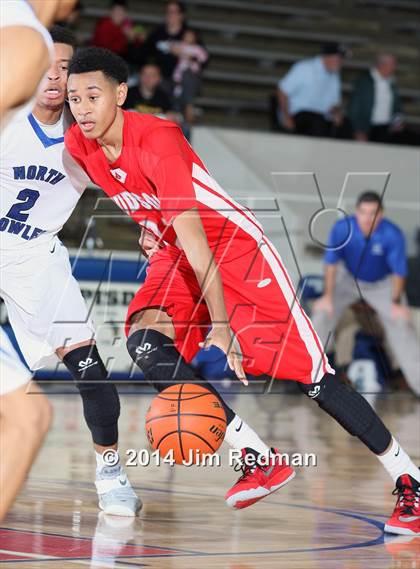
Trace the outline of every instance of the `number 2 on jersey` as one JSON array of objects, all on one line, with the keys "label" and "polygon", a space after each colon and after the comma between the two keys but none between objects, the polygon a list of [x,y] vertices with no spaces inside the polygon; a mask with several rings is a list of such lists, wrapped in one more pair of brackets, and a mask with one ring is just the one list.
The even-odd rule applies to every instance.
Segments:
[{"label": "number 2 on jersey", "polygon": [[30,215],[22,212],[30,210],[38,199],[41,194],[37,191],[26,188],[21,190],[17,196],[17,199],[21,201],[21,203],[16,203],[11,207],[6,215],[8,217],[14,219],[18,221],[25,222]]}]

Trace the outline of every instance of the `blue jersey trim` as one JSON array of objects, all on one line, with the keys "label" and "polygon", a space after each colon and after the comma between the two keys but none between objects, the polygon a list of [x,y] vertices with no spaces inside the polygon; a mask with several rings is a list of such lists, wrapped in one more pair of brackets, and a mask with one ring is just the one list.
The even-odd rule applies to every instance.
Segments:
[{"label": "blue jersey trim", "polygon": [[45,133],[34,117],[32,113],[28,114],[28,119],[35,133],[45,148],[49,148],[51,146],[64,142],[64,136],[57,138],[52,138],[45,134]]}]

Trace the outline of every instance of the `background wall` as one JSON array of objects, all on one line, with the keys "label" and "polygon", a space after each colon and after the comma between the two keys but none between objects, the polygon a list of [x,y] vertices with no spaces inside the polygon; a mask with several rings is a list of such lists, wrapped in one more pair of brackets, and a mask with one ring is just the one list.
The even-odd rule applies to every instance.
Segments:
[{"label": "background wall", "polygon": [[[336,207],[352,214],[357,195],[368,188],[384,194],[386,215],[404,230],[410,255],[414,253],[414,235],[420,224],[420,150],[397,146],[316,139],[307,137],[254,132],[250,133],[239,130],[209,127],[195,127],[193,135],[193,147],[200,155],[220,185],[238,199],[253,209],[263,223],[269,236],[279,249],[291,273],[296,278],[296,265],[285,237],[287,232],[302,272],[321,272],[321,247],[317,253],[310,232],[311,226],[313,237],[324,243],[330,229],[337,218]],[[311,219],[317,210],[323,209],[322,200],[327,211],[318,216],[311,224]]]}]

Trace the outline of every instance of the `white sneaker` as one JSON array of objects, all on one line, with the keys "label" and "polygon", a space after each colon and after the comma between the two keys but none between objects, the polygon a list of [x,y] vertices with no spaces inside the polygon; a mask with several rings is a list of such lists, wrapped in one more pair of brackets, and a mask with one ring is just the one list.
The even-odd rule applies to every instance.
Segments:
[{"label": "white sneaker", "polygon": [[115,466],[104,466],[101,470],[97,470],[95,483],[99,499],[99,506],[105,513],[110,515],[134,517],[141,508],[142,503],[135,493],[122,467],[118,464]]}]

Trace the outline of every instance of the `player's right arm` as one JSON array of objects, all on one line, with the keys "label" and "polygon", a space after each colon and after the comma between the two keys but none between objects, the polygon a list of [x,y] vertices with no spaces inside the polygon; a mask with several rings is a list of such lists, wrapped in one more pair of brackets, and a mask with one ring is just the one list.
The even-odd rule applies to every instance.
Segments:
[{"label": "player's right arm", "polygon": [[209,311],[212,323],[212,328],[205,341],[200,346],[205,347],[216,346],[226,354],[229,366],[244,384],[248,384],[242,365],[240,349],[231,331],[225,304],[222,280],[212,252],[209,246],[199,213],[195,207],[177,215],[173,221],[173,227],[189,262],[196,276]]},{"label": "player's right arm", "polygon": [[34,94],[40,81],[50,66],[50,57],[48,48],[41,33],[34,29],[26,26],[8,26],[0,29],[0,118],[7,111],[24,103]]}]

